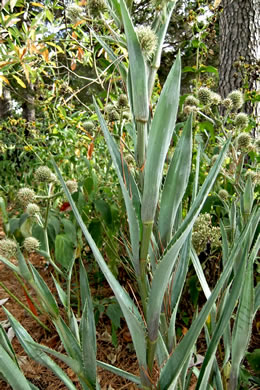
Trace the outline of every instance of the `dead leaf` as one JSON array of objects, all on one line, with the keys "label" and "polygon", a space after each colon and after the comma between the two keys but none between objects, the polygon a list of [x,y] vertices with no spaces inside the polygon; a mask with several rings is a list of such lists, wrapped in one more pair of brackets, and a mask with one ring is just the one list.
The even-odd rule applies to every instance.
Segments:
[{"label": "dead leaf", "polygon": [[4,305],[8,300],[10,298],[5,298],[0,300],[0,305]]}]

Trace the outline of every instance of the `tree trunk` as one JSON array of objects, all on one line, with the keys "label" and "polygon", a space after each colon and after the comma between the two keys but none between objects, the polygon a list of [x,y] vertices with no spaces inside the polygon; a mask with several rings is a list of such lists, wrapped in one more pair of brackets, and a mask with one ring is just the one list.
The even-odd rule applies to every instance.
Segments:
[{"label": "tree trunk", "polygon": [[[259,71],[260,39],[260,25],[259,4],[258,0],[222,0],[221,4],[223,7],[220,17],[220,56],[219,79],[219,90],[222,97],[226,97],[228,93],[235,89],[256,90],[259,85],[259,79],[257,82],[257,67]],[[248,105],[245,108],[249,114],[252,112],[252,106]]]},{"label": "tree trunk", "polygon": [[29,84],[27,88],[25,97],[25,101],[22,106],[23,110],[23,117],[29,122],[34,122],[35,120],[35,104],[34,89],[33,85]]},{"label": "tree trunk", "polygon": [[1,96],[0,99],[0,119],[4,119],[8,117],[11,113],[11,97],[10,90],[6,89],[8,88],[3,88],[2,98]]}]

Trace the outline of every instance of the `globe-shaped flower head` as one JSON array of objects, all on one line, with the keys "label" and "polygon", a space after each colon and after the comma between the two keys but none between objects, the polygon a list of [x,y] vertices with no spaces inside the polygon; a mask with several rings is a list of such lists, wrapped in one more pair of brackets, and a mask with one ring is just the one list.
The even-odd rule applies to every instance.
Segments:
[{"label": "globe-shaped flower head", "polygon": [[137,36],[143,53],[146,59],[149,61],[154,54],[157,48],[158,42],[157,36],[156,35],[152,28],[148,26],[141,26],[136,29]]},{"label": "globe-shaped flower head", "polygon": [[20,204],[25,207],[30,203],[34,203],[36,198],[36,196],[35,192],[31,189],[25,187],[23,188],[22,188],[18,191],[17,198]]}]

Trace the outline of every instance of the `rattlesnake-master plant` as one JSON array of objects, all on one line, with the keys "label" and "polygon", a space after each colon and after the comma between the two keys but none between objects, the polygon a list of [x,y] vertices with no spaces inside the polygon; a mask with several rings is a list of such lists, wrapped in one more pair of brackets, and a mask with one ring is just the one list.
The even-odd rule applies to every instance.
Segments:
[{"label": "rattlesnake-master plant", "polygon": [[[249,213],[248,218],[242,219],[238,230],[231,241],[227,236],[226,227],[222,225],[223,271],[214,289],[210,291],[196,254],[191,245],[191,234],[193,226],[210,192],[219,172],[230,142],[223,143],[218,158],[210,170],[204,183],[199,187],[198,182],[200,162],[200,145],[194,145],[198,150],[192,202],[187,214],[182,218],[182,201],[190,178],[193,143],[192,138],[192,115],[187,120],[179,137],[163,186],[162,180],[166,156],[174,133],[179,101],[181,70],[180,54],[176,59],[166,81],[153,114],[149,108],[156,72],[160,64],[162,46],[175,1],[163,2],[163,8],[159,8],[152,25],[157,40],[156,49],[152,56],[145,56],[124,0],[109,0],[106,5],[119,28],[123,24],[129,56],[129,68],[117,62],[123,80],[126,84],[128,96],[133,118],[133,141],[137,167],[135,173],[131,173],[94,99],[94,104],[105,139],[122,189],[129,225],[130,244],[126,248],[137,282],[141,302],[140,309],[112,274],[83,221],[56,165],[55,168],[76,218],[88,243],[122,310],[131,334],[140,370],[140,376],[136,377],[115,367],[96,361],[96,346],[93,308],[85,270],[81,263],[81,279],[82,317],[79,325],[72,314],[69,325],[62,320],[56,303],[43,281],[33,267],[27,268],[21,257],[16,271],[23,272],[28,281],[32,280],[43,300],[64,345],[67,355],[63,355],[46,347],[36,344],[11,314],[7,313],[12,326],[26,351],[31,357],[53,369],[71,390],[74,385],[52,363],[46,353],[50,353],[67,363],[78,376],[83,389],[100,389],[96,374],[97,364],[135,383],[142,389],[188,389],[192,369],[198,377],[197,389],[224,389],[220,368],[216,360],[216,350],[220,339],[225,333],[235,307],[239,303],[233,341],[237,355],[232,356],[232,372],[230,385],[232,390],[236,388],[238,377],[238,368],[248,340],[242,341],[241,335],[248,330],[252,319],[252,308],[247,309],[247,303],[253,300],[252,268],[260,245],[260,238],[253,244],[253,239],[260,215],[259,210],[253,207],[252,187],[247,185],[243,200]],[[185,282],[190,258],[193,263],[207,300],[199,314],[195,316],[190,329],[177,344],[175,329],[175,320],[181,295]],[[196,341],[204,326],[208,347],[201,371],[192,367],[191,358],[196,349]],[[96,36],[113,61],[117,61],[115,54],[102,37]],[[169,303],[166,310],[164,303],[165,293]],[[172,286],[172,293],[168,293],[168,286]],[[234,223],[234,212],[229,223]],[[229,338],[227,346],[231,350]],[[2,259],[8,266],[8,260]],[[239,341],[241,346],[240,353],[238,346]]]}]

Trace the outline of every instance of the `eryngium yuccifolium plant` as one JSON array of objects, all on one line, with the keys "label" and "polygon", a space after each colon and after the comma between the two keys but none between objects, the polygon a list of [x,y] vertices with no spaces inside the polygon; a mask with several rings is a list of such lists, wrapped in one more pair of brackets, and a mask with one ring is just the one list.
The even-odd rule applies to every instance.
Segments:
[{"label": "eryngium yuccifolium plant", "polygon": [[101,13],[105,12],[106,8],[106,4],[105,4],[104,0],[88,0],[87,5],[87,9],[92,17],[96,17],[97,16]]},{"label": "eryngium yuccifolium plant", "polygon": [[246,177],[250,176],[253,183],[255,184],[259,184],[260,180],[260,174],[254,171],[248,170],[247,169],[246,176]]},{"label": "eryngium yuccifolium plant", "polygon": [[236,115],[234,123],[236,124],[234,125],[240,129],[243,129],[247,127],[249,122],[248,115],[244,113],[240,113]]},{"label": "eryngium yuccifolium plant", "polygon": [[237,145],[239,149],[244,149],[248,148],[251,142],[251,138],[250,134],[246,133],[242,133],[238,136],[237,141]]},{"label": "eryngium yuccifolium plant", "polygon": [[185,105],[183,109],[183,113],[188,116],[190,114],[193,112],[194,114],[197,110],[197,107],[193,105],[192,106],[190,105]]},{"label": "eryngium yuccifolium plant", "polygon": [[206,213],[200,215],[195,222],[193,229],[192,236],[192,242],[195,249],[198,254],[206,250],[208,242],[210,244],[212,249],[220,246],[220,228],[212,226],[211,222],[211,218],[210,214]]},{"label": "eryngium yuccifolium plant", "polygon": [[221,103],[221,99],[222,100],[220,95],[214,92],[211,92],[211,104],[215,105],[219,105]]},{"label": "eryngium yuccifolium plant", "polygon": [[74,3],[72,3],[68,5],[66,9],[66,15],[69,20],[74,24],[83,18],[84,16],[82,7],[81,7]]},{"label": "eryngium yuccifolium plant", "polygon": [[212,101],[212,93],[209,88],[205,87],[200,87],[198,91],[198,98],[200,102],[201,103],[205,105],[209,105]]},{"label": "eryngium yuccifolium plant", "polygon": [[76,181],[72,180],[68,180],[66,183],[66,185],[68,189],[71,194],[77,192],[78,190],[78,183]]},{"label": "eryngium yuccifolium plant", "polygon": [[41,211],[40,210],[40,209],[38,205],[34,203],[30,203],[27,205],[26,212],[29,216],[33,216]]},{"label": "eryngium yuccifolium plant", "polygon": [[232,100],[230,98],[226,98],[222,101],[222,105],[223,104],[225,108],[230,109],[232,105]]},{"label": "eryngium yuccifolium plant", "polygon": [[224,189],[220,189],[222,190],[219,190],[218,194],[221,199],[226,200],[228,199],[229,195],[229,193]]},{"label": "eryngium yuccifolium plant", "polygon": [[120,118],[120,116],[118,112],[115,109],[111,111],[108,114],[108,118],[110,122],[114,122],[119,120]]},{"label": "eryngium yuccifolium plant", "polygon": [[127,95],[125,94],[120,94],[120,96],[119,96],[117,104],[119,108],[124,108],[128,107],[128,102]]},{"label": "eryngium yuccifolium plant", "polygon": [[40,246],[40,242],[35,238],[33,237],[26,237],[24,241],[23,246],[28,253],[30,253],[34,252],[38,250]]},{"label": "eryngium yuccifolium plant", "polygon": [[238,90],[233,90],[228,96],[232,103],[232,109],[236,110],[242,107],[243,103],[244,103],[243,94]]},{"label": "eryngium yuccifolium plant", "polygon": [[148,26],[141,26],[136,29],[137,36],[143,53],[147,60],[150,60],[151,58],[154,54],[157,48],[158,42],[157,36],[156,35],[152,28]]},{"label": "eryngium yuccifolium plant", "polygon": [[86,131],[91,131],[93,130],[95,126],[93,121],[87,121],[83,123],[83,127],[84,127]]},{"label": "eryngium yuccifolium plant", "polygon": [[220,155],[215,154],[217,155],[213,155],[211,159],[211,164],[213,165],[216,161],[219,156]]},{"label": "eryngium yuccifolium plant", "polygon": [[36,199],[36,195],[34,191],[31,189],[24,187],[26,188],[22,188],[18,191],[17,198],[20,204],[25,207],[30,203],[34,203]]},{"label": "eryngium yuccifolium plant", "polygon": [[40,183],[41,182],[50,182],[52,179],[52,173],[50,169],[46,166],[40,166],[35,172],[35,177],[36,181]]},{"label": "eryngium yuccifolium plant", "polygon": [[188,95],[185,100],[185,103],[184,104],[188,106],[198,106],[199,104],[199,100],[195,97],[192,95]]},{"label": "eryngium yuccifolium plant", "polygon": [[0,255],[8,259],[12,258],[10,257],[15,257],[17,253],[17,245],[15,241],[10,239],[3,239],[1,240],[0,241]]}]

